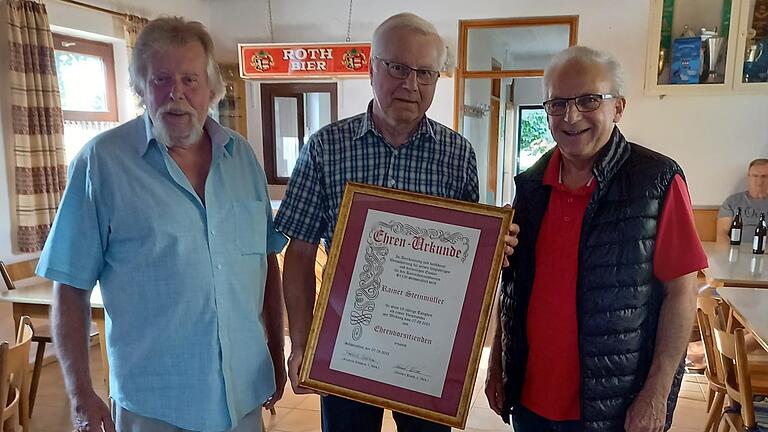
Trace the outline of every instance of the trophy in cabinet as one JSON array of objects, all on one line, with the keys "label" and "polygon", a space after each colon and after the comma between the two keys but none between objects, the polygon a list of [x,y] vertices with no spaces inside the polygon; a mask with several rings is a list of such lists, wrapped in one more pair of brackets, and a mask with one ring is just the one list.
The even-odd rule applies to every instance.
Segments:
[{"label": "trophy in cabinet", "polygon": [[752,41],[749,45],[747,49],[744,65],[744,69],[743,73],[745,82],[764,82],[768,81],[768,37],[764,37],[760,39],[754,39],[748,38],[748,41]]},{"label": "trophy in cabinet", "polygon": [[711,36],[703,41],[703,55],[704,59],[703,64],[704,67],[702,72],[701,82],[710,83],[723,82],[723,76],[720,72],[720,67],[725,40],[726,39],[720,36]]}]

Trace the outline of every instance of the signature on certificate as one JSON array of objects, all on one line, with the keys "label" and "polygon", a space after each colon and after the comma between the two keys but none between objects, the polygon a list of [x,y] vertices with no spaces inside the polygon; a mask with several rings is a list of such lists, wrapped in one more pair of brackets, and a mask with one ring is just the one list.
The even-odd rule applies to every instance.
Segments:
[{"label": "signature on certificate", "polygon": [[420,376],[427,378],[431,378],[431,375],[427,374],[423,372],[422,368],[412,365],[406,365],[401,363],[394,366],[393,369],[399,370],[404,372],[408,372]]},{"label": "signature on certificate", "polygon": [[367,355],[354,352],[353,352],[349,350],[345,350],[345,355],[348,357],[354,358],[354,359],[366,362],[366,363],[370,364],[379,365],[378,361],[374,358]]}]

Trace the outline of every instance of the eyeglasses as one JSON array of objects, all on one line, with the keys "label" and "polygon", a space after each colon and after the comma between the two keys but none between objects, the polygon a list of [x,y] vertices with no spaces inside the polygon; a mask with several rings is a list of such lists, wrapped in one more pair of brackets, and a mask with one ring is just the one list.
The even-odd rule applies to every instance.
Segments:
[{"label": "eyeglasses", "polygon": [[439,71],[413,68],[403,64],[384,60],[379,57],[374,57],[386,66],[388,75],[393,78],[401,80],[405,80],[410,76],[411,72],[415,72],[417,83],[424,85],[430,85],[435,84],[439,76]]},{"label": "eyeglasses", "polygon": [[566,113],[569,102],[574,100],[574,104],[577,110],[582,113],[594,111],[598,109],[604,100],[620,98],[619,96],[608,94],[588,94],[569,98],[557,98],[548,100],[542,103],[546,113],[551,116],[562,116]]}]

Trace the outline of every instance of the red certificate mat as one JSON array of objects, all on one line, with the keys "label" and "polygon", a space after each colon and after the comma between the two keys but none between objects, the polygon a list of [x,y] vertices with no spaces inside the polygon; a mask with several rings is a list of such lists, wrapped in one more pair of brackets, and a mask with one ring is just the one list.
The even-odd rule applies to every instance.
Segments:
[{"label": "red certificate mat", "polygon": [[371,186],[349,183],[346,188],[300,374],[301,384],[306,387],[394,410],[460,428],[465,426],[479,361],[503,258],[504,241],[513,213],[511,209],[475,204]]}]

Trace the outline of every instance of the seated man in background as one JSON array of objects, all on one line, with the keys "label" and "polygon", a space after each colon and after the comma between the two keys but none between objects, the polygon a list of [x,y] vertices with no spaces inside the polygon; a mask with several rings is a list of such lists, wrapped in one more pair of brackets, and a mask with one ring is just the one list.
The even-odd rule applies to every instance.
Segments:
[{"label": "seated man in background", "polygon": [[[727,197],[720,207],[717,222],[717,242],[730,243],[730,226],[737,211],[740,207],[743,225],[742,232],[742,242],[750,243],[761,213],[768,212],[768,158],[759,158],[751,161],[748,166],[747,185],[747,190],[733,194]],[[686,359],[686,365],[689,371],[703,371],[706,366],[704,349],[701,339],[689,343]],[[747,350],[751,352],[761,347],[751,333],[747,333],[745,338]],[[706,284],[705,289],[710,287]]]},{"label": "seated man in background", "polygon": [[729,242],[729,231],[732,220],[738,208],[741,208],[743,225],[742,234],[742,241],[750,242],[761,213],[768,213],[768,159],[760,158],[750,162],[748,169],[747,183],[748,189],[744,191],[729,196],[720,207],[717,223],[717,242]]}]

